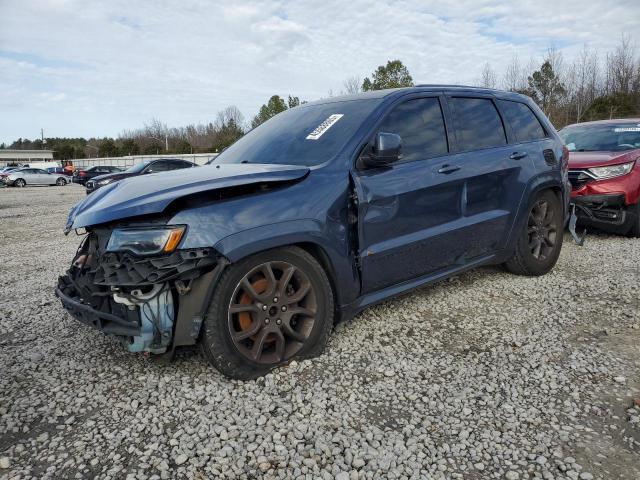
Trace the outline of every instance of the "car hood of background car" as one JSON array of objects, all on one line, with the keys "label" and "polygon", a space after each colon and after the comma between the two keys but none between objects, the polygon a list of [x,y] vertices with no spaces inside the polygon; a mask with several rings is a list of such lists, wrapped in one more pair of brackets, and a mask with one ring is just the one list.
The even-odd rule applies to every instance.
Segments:
[{"label": "car hood of background car", "polygon": [[251,164],[221,164],[133,177],[107,185],[97,190],[70,209],[65,230],[66,234],[71,230],[136,216],[160,213],[174,200],[189,195],[213,190],[257,183],[273,183],[300,180],[308,174],[310,168],[302,166]]},{"label": "car hood of background car", "polygon": [[640,149],[636,149],[619,152],[605,151],[583,152],[576,151],[570,152],[569,159],[569,168],[574,169],[579,169],[590,168],[613,165],[633,161],[640,158]]}]

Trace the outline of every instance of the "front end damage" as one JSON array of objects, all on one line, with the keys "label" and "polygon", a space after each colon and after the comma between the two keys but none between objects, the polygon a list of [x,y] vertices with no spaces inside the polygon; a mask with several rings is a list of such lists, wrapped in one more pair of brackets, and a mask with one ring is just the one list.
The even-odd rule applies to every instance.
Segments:
[{"label": "front end damage", "polygon": [[113,252],[105,250],[112,231],[107,228],[95,228],[85,236],[66,274],[60,277],[55,291],[67,311],[83,324],[121,338],[131,352],[148,352],[156,354],[171,352],[178,346],[192,345],[197,342],[202,322],[206,312],[210,296],[220,274],[228,262],[211,248],[197,248],[150,256],[141,256],[128,252]]}]

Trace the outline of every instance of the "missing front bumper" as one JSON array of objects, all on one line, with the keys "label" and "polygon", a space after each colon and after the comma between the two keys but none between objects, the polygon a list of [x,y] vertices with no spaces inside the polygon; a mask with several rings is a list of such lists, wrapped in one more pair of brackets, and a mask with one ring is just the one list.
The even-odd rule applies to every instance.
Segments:
[{"label": "missing front bumper", "polygon": [[68,276],[59,276],[58,285],[55,290],[55,294],[60,300],[63,306],[71,316],[85,325],[112,335],[128,337],[140,336],[140,327],[139,320],[126,315],[122,316],[122,311],[119,315],[113,313],[100,310],[84,302]]},{"label": "missing front bumper", "polygon": [[59,280],[55,292],[64,307],[75,319],[94,329],[123,338],[129,350],[135,352],[163,353],[176,347],[195,344],[199,338],[200,330],[215,285],[228,261],[208,248],[177,251],[171,254],[154,257],[138,257],[124,253],[103,252],[99,245],[104,245],[104,240],[93,232],[86,237],[78,251],[71,267]]}]

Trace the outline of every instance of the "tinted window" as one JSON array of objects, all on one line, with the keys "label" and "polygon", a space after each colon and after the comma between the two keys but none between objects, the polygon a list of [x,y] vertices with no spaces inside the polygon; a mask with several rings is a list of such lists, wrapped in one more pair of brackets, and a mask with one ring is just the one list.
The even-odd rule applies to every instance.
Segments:
[{"label": "tinted window", "polygon": [[40,169],[36,169],[32,172],[39,174],[47,174],[49,173],[45,170]]},{"label": "tinted window", "polygon": [[147,171],[158,172],[166,171],[171,169],[171,165],[170,162],[164,161],[158,161],[152,163],[147,170]]},{"label": "tinted window", "polygon": [[410,161],[428,158],[448,153],[446,132],[440,104],[438,98],[413,99],[403,103],[394,108],[379,127],[379,131],[398,134],[402,139],[402,161]]},{"label": "tinted window", "polygon": [[456,128],[459,150],[464,151],[500,146],[506,144],[506,137],[503,125],[499,115],[493,103],[490,99],[469,98],[451,98],[450,102],[454,111],[456,120]]},{"label": "tinted window", "polygon": [[174,170],[179,169],[181,169],[189,167],[190,165],[189,163],[182,161],[175,161],[170,163],[170,169]]},{"label": "tinted window", "polygon": [[518,142],[532,141],[545,138],[545,132],[537,118],[528,106],[522,103],[509,101],[500,100],[498,103],[504,116],[505,122],[509,124]]}]

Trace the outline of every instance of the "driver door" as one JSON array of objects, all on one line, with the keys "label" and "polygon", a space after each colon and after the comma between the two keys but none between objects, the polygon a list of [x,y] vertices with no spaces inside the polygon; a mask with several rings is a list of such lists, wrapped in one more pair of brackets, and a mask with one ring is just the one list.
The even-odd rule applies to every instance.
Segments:
[{"label": "driver door", "polygon": [[461,203],[464,181],[464,170],[450,154],[448,129],[445,121],[446,107],[441,96],[412,98],[394,106],[382,121],[376,132],[397,133],[402,139],[401,157],[396,163],[383,167],[353,170],[353,177],[358,196],[359,212],[359,245],[363,293],[375,291],[385,287],[445,268],[464,256],[467,244],[459,227],[461,216]]}]

